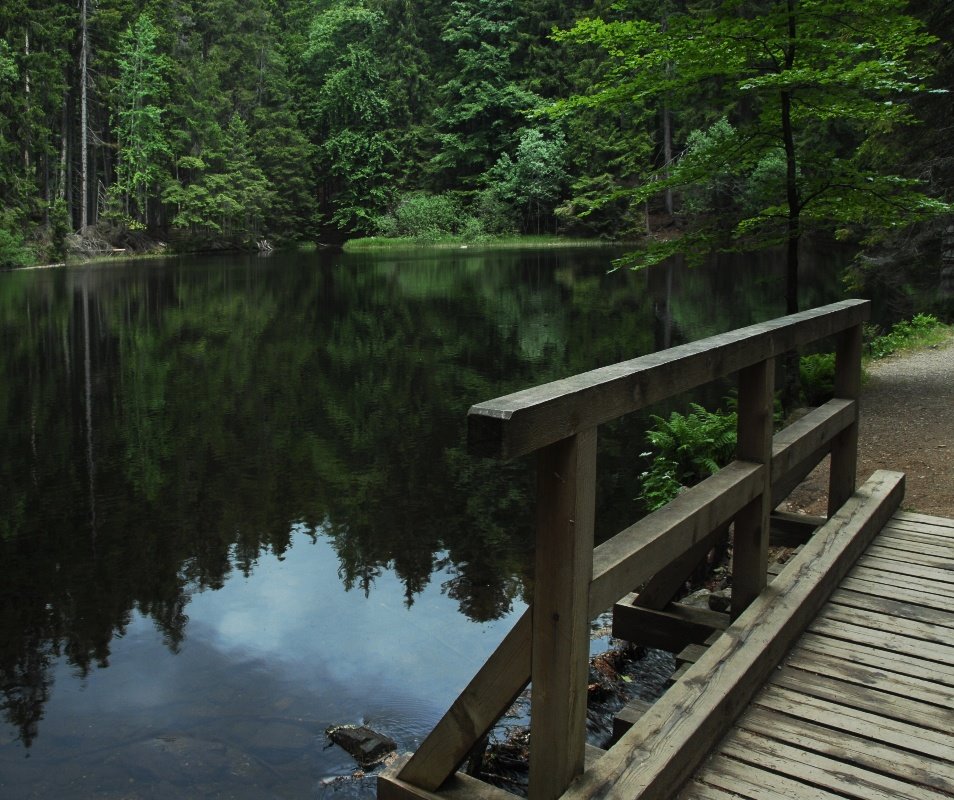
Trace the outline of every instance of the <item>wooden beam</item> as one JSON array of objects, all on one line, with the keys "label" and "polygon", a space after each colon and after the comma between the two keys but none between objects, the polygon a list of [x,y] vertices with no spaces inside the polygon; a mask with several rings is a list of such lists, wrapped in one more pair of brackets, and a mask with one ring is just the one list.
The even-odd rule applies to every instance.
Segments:
[{"label": "wooden beam", "polygon": [[[856,482],[858,451],[858,419],[836,437],[832,443],[829,483],[828,511],[829,517],[844,503],[854,490]],[[861,387],[862,324],[858,324],[840,333],[837,338],[834,394],[837,398],[855,400],[860,396]]]},{"label": "wooden beam", "polygon": [[845,503],[766,589],[688,671],[684,679],[666,693],[597,765],[570,786],[564,800],[599,799],[660,800],[674,795],[740,713],[869,542],[902,501],[904,480],[902,474],[879,471]]},{"label": "wooden beam", "polygon": [[531,611],[528,609],[407,762],[400,767],[399,781],[430,791],[435,790],[458,769],[476,743],[486,735],[529,682],[531,670],[530,644],[531,638]]},{"label": "wooden beam", "polygon": [[715,631],[725,630],[729,623],[729,615],[705,609],[673,603],[663,610],[648,609],[636,604],[638,600],[637,595],[629,595],[614,606],[612,636],[616,638],[677,653],[689,644],[704,644]]},{"label": "wooden beam", "polygon": [[377,777],[376,795],[377,800],[515,800],[516,795],[461,773],[453,773],[438,790],[423,788],[402,778],[406,764],[400,761]]},{"label": "wooden beam", "polygon": [[470,409],[468,420],[469,451],[476,455],[507,459],[529,453],[618,417],[817,340],[861,324],[869,315],[870,301],[847,300],[841,302],[765,322],[581,374],[478,404]]},{"label": "wooden beam", "polygon": [[766,585],[769,541],[769,519],[771,511],[771,473],[773,434],[774,360],[767,360],[743,369],[739,376],[737,457],[741,460],[766,465],[760,493],[738,513],[734,525],[732,572],[733,585],[731,602],[732,616],[738,616],[755,599]]},{"label": "wooden beam", "polygon": [[720,539],[728,536],[729,523],[724,523],[693,545],[684,553],[677,557],[652,577],[638,592],[636,604],[645,608],[663,609],[671,602],[693,572],[708,555],[712,548],[718,544]]},{"label": "wooden beam", "polygon": [[834,399],[813,410],[775,435],[773,441],[772,474],[772,506],[776,506],[790,494],[794,489],[831,450],[832,440],[857,420],[857,405],[855,401]]},{"label": "wooden beam", "polygon": [[617,600],[645,582],[732,517],[758,494],[766,467],[750,463],[732,462],[717,473],[679,495],[672,501],[598,546],[594,552],[593,580],[590,589],[589,612],[591,618],[611,607]]},{"label": "wooden beam", "polygon": [[807,542],[818,528],[826,522],[827,518],[795,513],[774,511],[770,519],[770,544],[774,546],[789,547],[798,547]]},{"label": "wooden beam", "polygon": [[531,800],[555,800],[584,768],[589,647],[588,591],[593,569],[594,524],[596,479],[596,429],[592,429],[546,447],[539,453],[538,470],[536,552],[532,612],[532,677],[529,788]]}]

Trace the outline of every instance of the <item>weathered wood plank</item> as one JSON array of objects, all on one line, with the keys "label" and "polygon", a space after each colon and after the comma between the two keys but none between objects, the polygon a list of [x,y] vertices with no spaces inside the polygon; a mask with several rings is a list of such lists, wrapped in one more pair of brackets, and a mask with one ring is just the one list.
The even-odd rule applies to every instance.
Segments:
[{"label": "weathered wood plank", "polygon": [[766,586],[769,542],[769,520],[772,508],[771,483],[774,376],[774,360],[769,360],[744,368],[739,374],[737,445],[737,459],[767,465],[760,494],[740,510],[735,519],[733,541],[731,615],[737,618]]},{"label": "weathered wood plank", "polygon": [[954,538],[948,541],[943,540],[938,537],[923,536],[886,527],[876,541],[878,545],[891,548],[943,557],[950,559],[954,558]]},{"label": "weathered wood plank", "polygon": [[866,644],[900,653],[912,653],[923,659],[930,661],[937,661],[943,664],[954,663],[954,647],[947,646],[869,627],[846,623],[846,622],[818,617],[808,627],[812,632],[862,644]]},{"label": "weathered wood plank", "polygon": [[907,520],[950,529],[954,529],[954,519],[946,518],[900,510],[893,516],[898,520]]},{"label": "weathered wood plank", "polygon": [[629,595],[614,606],[612,631],[613,637],[672,652],[678,652],[691,643],[704,644],[716,630],[723,630],[729,626],[728,614],[673,603],[663,610],[648,609],[637,605],[637,595]]},{"label": "weathered wood plank", "polygon": [[[772,447],[772,484],[787,482],[789,474],[798,473],[798,482],[829,452],[831,440],[855,422],[857,415],[857,404],[855,400],[833,399],[809,412],[801,418],[774,435]],[[783,497],[774,498],[776,506]]]},{"label": "weathered wood plank", "polygon": [[377,777],[376,796],[379,800],[514,800],[516,795],[461,773],[453,773],[438,790],[426,789],[400,778],[406,765],[400,761]]},{"label": "weathered wood plank", "polygon": [[773,685],[789,689],[803,694],[837,703],[844,706],[911,723],[923,728],[936,730],[941,733],[950,733],[954,728],[954,709],[939,707],[935,705],[878,691],[873,686],[863,690],[853,684],[800,670],[783,667],[773,673],[770,680]]},{"label": "weathered wood plank", "polygon": [[720,755],[715,755],[707,763],[703,781],[754,800],[845,800],[843,796],[773,772]]},{"label": "weathered wood plank", "polygon": [[943,707],[951,707],[954,702],[954,697],[949,687],[935,681],[912,677],[857,663],[840,658],[814,652],[810,649],[796,646],[785,661],[785,665],[793,669],[812,672],[824,677],[873,689],[888,694],[893,694]]},{"label": "weathered wood plank", "polygon": [[619,599],[649,579],[680,554],[688,550],[732,517],[758,494],[765,466],[735,461],[704,481],[682,493],[669,504],[650,514],[600,545],[594,550],[593,577],[590,589],[589,612],[592,618],[610,607]]},{"label": "weathered wood plank", "polygon": [[[851,495],[855,488],[858,456],[858,419],[832,439],[829,475],[828,516],[832,515]],[[834,397],[842,399],[858,400],[861,389],[861,360],[863,344],[862,327],[860,323],[839,333],[837,337],[835,350],[836,362],[834,389]]]},{"label": "weathered wood plank", "polygon": [[859,559],[858,564],[862,566],[902,575],[913,577],[936,583],[949,584],[954,584],[954,570],[920,565],[891,558],[886,558],[881,555],[873,556],[867,554]]},{"label": "weathered wood plank", "polygon": [[734,792],[727,791],[695,781],[691,781],[678,795],[678,800],[737,800],[742,796]]},{"label": "weathered wood plank", "polygon": [[903,749],[841,731],[834,735],[832,730],[805,720],[800,720],[756,706],[745,713],[738,721],[738,727],[768,737],[775,738],[793,745],[843,761],[856,764],[876,770],[883,770],[889,764],[893,774],[906,781],[954,794],[954,765],[919,754],[915,755]]},{"label": "weathered wood plank", "polygon": [[782,774],[796,780],[824,787],[833,792],[860,800],[944,800],[945,795],[931,788],[914,785],[883,774],[808,751],[741,729],[732,731],[720,745],[720,752],[743,763]]},{"label": "weathered wood plank", "polygon": [[849,577],[881,585],[885,587],[894,587],[914,590],[929,595],[937,595],[947,599],[951,596],[951,589],[949,585],[944,583],[916,578],[877,568],[868,567],[861,565],[856,567],[849,573]]},{"label": "weathered wood plank", "polygon": [[[892,592],[889,596],[873,596],[869,594],[850,590],[842,583],[842,588],[833,593],[829,603],[883,614],[892,617],[940,626],[949,629],[949,640],[954,642],[954,609],[943,610],[905,602],[901,599],[894,599],[898,596]],[[954,606],[954,600],[950,603]]]},{"label": "weathered wood plank", "polygon": [[888,530],[908,533],[913,534],[931,539],[939,543],[948,543],[954,540],[954,529],[946,527],[926,524],[905,519],[900,519],[895,517],[885,526]]},{"label": "weathered wood plank", "polygon": [[854,592],[904,603],[909,606],[938,610],[954,614],[954,597],[935,594],[929,594],[913,588],[897,586],[888,586],[882,583],[851,577],[847,577],[841,584],[842,588]]},{"label": "weathered wood plank", "polygon": [[774,546],[791,547],[801,546],[809,540],[816,529],[826,522],[827,518],[789,512],[781,512],[776,510],[772,514],[770,521],[771,528],[770,539],[770,544]]},{"label": "weathered wood plank", "polygon": [[882,558],[894,561],[900,561],[907,564],[936,568],[943,573],[949,574],[954,582],[954,559],[948,556],[939,556],[928,553],[919,553],[909,549],[902,549],[879,542],[869,547],[868,556],[876,558]]},{"label": "weathered wood plank", "polygon": [[798,647],[803,650],[827,655],[897,674],[909,676],[954,688],[954,666],[919,658],[912,652],[900,653],[857,642],[848,641],[814,633],[807,632],[800,638]]},{"label": "weathered wood plank", "polygon": [[633,698],[621,709],[614,715],[612,744],[615,744],[623,734],[631,728],[651,707],[652,703],[637,698]]},{"label": "weathered wood plank", "polygon": [[593,429],[548,446],[539,453],[538,473],[536,551],[532,620],[532,677],[531,714],[533,735],[530,744],[529,791],[531,800],[555,800],[584,768],[589,647],[588,589],[593,571],[597,430]]},{"label": "weathered wood plank", "polygon": [[818,616],[818,620],[841,622],[879,630],[889,629],[895,634],[926,642],[931,642],[942,645],[950,645],[954,640],[950,627],[903,618],[871,610],[862,610],[839,604],[829,603]]},{"label": "weathered wood plank", "polygon": [[859,325],[869,317],[869,301],[848,300],[730,332],[581,374],[478,404],[470,409],[468,420],[469,449],[472,454],[508,459],[528,453],[669,397],[779,355],[807,343]]},{"label": "weathered wood plank", "polygon": [[640,588],[635,603],[640,606],[659,610],[665,608],[682,588],[686,581],[699,566],[713,548],[728,536],[729,523],[724,523],[691,547],[684,553],[673,560],[654,575]]},{"label": "weathered wood plank", "polygon": [[884,716],[775,686],[768,686],[755,698],[754,705],[863,738],[875,740],[950,763],[954,763],[954,751],[951,747],[951,735]]},{"label": "weathered wood plank", "polygon": [[665,694],[597,765],[574,782],[566,793],[565,800],[581,800],[593,797],[645,800],[666,798],[689,777],[708,750],[725,731],[798,636],[855,559],[897,507],[903,494],[903,474],[876,472],[816,534],[803,550],[710,648],[679,683]]},{"label": "weathered wood plank", "polygon": [[462,764],[476,743],[486,735],[502,714],[506,711],[529,682],[531,670],[531,610],[527,609],[510,632],[407,762],[401,766],[399,777],[402,782],[415,785],[423,790],[436,790]]}]

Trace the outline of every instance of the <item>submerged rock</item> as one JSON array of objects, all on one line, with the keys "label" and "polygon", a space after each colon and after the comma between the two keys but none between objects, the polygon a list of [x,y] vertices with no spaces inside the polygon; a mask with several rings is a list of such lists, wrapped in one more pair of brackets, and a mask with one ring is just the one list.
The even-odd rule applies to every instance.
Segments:
[{"label": "submerged rock", "polygon": [[376,732],[365,726],[342,725],[329,727],[325,733],[333,742],[341,747],[354,757],[360,766],[369,767],[381,762],[387,755],[396,750],[396,742],[388,736]]}]

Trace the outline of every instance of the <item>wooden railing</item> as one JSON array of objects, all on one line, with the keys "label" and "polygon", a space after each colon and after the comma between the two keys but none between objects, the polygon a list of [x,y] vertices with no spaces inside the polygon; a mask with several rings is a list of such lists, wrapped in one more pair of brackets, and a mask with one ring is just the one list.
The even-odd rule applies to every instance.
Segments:
[{"label": "wooden railing", "polygon": [[[532,680],[529,794],[532,800],[555,800],[584,769],[590,620],[639,586],[651,586],[645,601],[662,608],[718,535],[733,523],[732,616],[737,617],[766,586],[770,511],[830,452],[829,515],[833,514],[855,490],[862,326],[869,313],[868,301],[849,300],[747,327],[477,404],[469,411],[469,444],[471,453],[505,460],[536,452],[538,477],[534,595],[531,606],[410,759],[378,780],[378,798],[441,797],[513,797],[508,793],[458,774],[456,770]],[[737,373],[738,377],[738,444],[736,461],[594,549],[594,520],[598,426],[672,396]],[[789,352],[834,336],[836,357],[835,398],[772,436],[776,359]]]}]

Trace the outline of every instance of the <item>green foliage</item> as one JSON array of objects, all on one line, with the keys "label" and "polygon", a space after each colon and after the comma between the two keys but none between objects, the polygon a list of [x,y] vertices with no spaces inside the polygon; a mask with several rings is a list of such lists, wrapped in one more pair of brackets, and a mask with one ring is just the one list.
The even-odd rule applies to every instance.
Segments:
[{"label": "green foliage", "polygon": [[438,91],[439,101],[434,111],[436,122],[438,151],[429,166],[441,182],[451,182],[470,189],[501,154],[510,151],[516,143],[515,133],[525,122],[527,113],[540,105],[540,98],[520,83],[514,57],[518,47],[516,32],[522,21],[521,6],[512,0],[455,0],[450,7],[450,15],[440,38],[453,52],[454,70]]},{"label": "green foliage", "polygon": [[944,341],[950,334],[950,328],[941,323],[937,318],[929,314],[918,314],[908,321],[901,321],[892,326],[887,333],[873,337],[867,343],[867,351],[872,358],[881,359],[901,350],[933,345]]},{"label": "green foliage", "polygon": [[[624,102],[691,109],[703,122],[688,138],[674,165],[664,164],[653,177],[628,188],[633,203],[652,200],[664,190],[681,191],[692,235],[679,241],[687,253],[704,241],[714,247],[748,249],[796,240],[807,230],[855,228],[862,231],[896,227],[943,212],[949,206],[924,194],[918,181],[886,171],[886,160],[875,156],[883,139],[914,121],[906,99],[928,90],[926,52],[933,42],[919,21],[906,14],[903,0],[802,0],[796,4],[773,0],[739,12],[739,4],[730,0],[664,12],[656,19],[640,18],[641,3],[625,0],[613,7],[624,19],[584,19],[558,37],[584,50],[600,47],[613,68],[586,93],[574,98],[575,104],[615,114]],[[667,242],[662,251],[632,257],[630,264],[654,263],[678,246]],[[793,306],[797,264],[791,263],[787,300]]]},{"label": "green foliage", "polygon": [[31,263],[32,259],[29,250],[25,247],[22,235],[17,229],[17,224],[12,213],[6,210],[0,210],[0,268],[11,268],[25,266]]},{"label": "green foliage", "polygon": [[799,361],[799,374],[804,403],[809,406],[816,406],[820,405],[833,397],[835,370],[835,353],[820,353],[802,356]]},{"label": "green foliage", "polygon": [[49,220],[51,247],[50,257],[58,261],[65,261],[67,253],[67,238],[71,231],[71,222],[67,205],[64,199],[58,199],[49,207]]},{"label": "green foliage", "polygon": [[640,498],[649,510],[654,510],[669,502],[685,488],[693,485],[716,472],[734,457],[736,441],[737,413],[719,410],[712,412],[693,402],[687,415],[672,411],[668,419],[653,415],[654,426],[647,434],[647,439],[653,450],[641,455],[652,458],[649,469],[641,474],[642,492]]},{"label": "green foliage", "polygon": [[566,141],[561,132],[552,132],[549,136],[537,128],[529,128],[522,131],[514,160],[504,152],[483,178],[489,194],[510,209],[511,215],[520,221],[520,228],[525,232],[541,233],[542,229],[555,228],[554,207],[561,195],[568,176],[564,167]]},{"label": "green foliage", "polygon": [[448,193],[437,195],[419,192],[402,195],[391,213],[377,219],[375,223],[380,234],[387,237],[408,237],[426,239],[431,239],[459,232],[462,220],[460,202]]},{"label": "green foliage", "polygon": [[155,187],[163,173],[163,159],[170,154],[162,119],[162,104],[165,99],[167,59],[157,52],[158,29],[150,16],[142,13],[121,37],[118,62],[119,78],[116,88],[115,122],[119,144],[116,187],[124,194],[124,211],[141,222],[146,222],[148,196],[147,191]]}]

